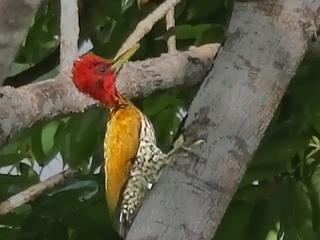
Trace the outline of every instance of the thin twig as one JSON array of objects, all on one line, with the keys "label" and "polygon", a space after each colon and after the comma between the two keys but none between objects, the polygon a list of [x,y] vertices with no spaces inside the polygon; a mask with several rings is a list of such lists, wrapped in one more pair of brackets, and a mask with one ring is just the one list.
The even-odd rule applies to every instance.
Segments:
[{"label": "thin twig", "polygon": [[166,13],[181,1],[182,0],[166,0],[154,11],[150,14],[143,20],[139,22],[134,31],[128,38],[122,46],[118,52],[116,57],[120,56],[122,54],[131,48],[138,42],[151,30],[155,23],[163,17],[164,17]]},{"label": "thin twig", "polygon": [[70,73],[74,62],[78,55],[78,48],[79,26],[78,11],[77,0],[61,0],[61,19],[60,26],[61,30],[60,53],[60,73],[68,76]]},{"label": "thin twig", "polygon": [[[168,31],[175,27],[174,9],[174,7],[168,11],[166,15],[166,30]],[[176,41],[175,34],[173,34],[173,35],[169,37],[167,41],[168,53],[172,53],[176,51]]]},{"label": "thin twig", "polygon": [[76,171],[69,169],[52,177],[51,177],[44,181],[34,185],[23,191],[15,195],[0,203],[0,216],[8,213],[14,209],[23,205],[24,204],[29,202],[33,200],[38,196],[42,194],[45,191],[52,188],[61,183],[67,178],[69,178],[75,175]]}]

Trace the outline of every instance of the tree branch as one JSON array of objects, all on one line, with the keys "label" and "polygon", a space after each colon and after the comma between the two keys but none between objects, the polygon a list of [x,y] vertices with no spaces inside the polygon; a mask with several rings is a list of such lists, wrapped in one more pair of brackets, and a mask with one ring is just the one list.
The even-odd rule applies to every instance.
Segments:
[{"label": "tree branch", "polygon": [[76,171],[70,169],[51,177],[44,181],[34,185],[23,191],[19,193],[0,203],[0,216],[8,213],[14,209],[23,205],[24,204],[29,202],[33,200],[38,196],[42,194],[45,191],[52,188],[61,183],[67,178],[69,178],[75,175]]},{"label": "tree branch", "polygon": [[[173,8],[169,10],[166,15],[166,29],[167,31],[175,27],[174,8]],[[172,52],[176,51],[176,41],[175,34],[174,34],[168,38],[167,42],[168,52],[170,53],[174,53]]]},{"label": "tree branch", "polygon": [[66,76],[70,76],[73,65],[78,56],[78,48],[79,26],[79,22],[77,0],[61,0],[61,17],[60,26],[61,30],[60,51],[60,73]]},{"label": "tree branch", "polygon": [[0,86],[2,85],[4,80],[7,76],[12,62],[19,48],[21,43],[25,37],[35,13],[39,6],[42,1],[40,0],[28,0],[30,1],[22,0],[2,0],[0,3],[0,8],[2,12],[0,16]]},{"label": "tree branch", "polygon": [[[10,136],[29,126],[38,120],[45,118],[51,118],[61,113],[66,114],[72,112],[81,112],[87,107],[95,103],[92,100],[86,97],[78,91],[67,77],[59,75],[57,78],[21,87],[17,89],[8,86],[0,88],[0,147],[4,144]],[[204,46],[197,48],[192,48],[188,51],[184,52],[177,52],[171,55],[165,54],[158,58],[126,63],[121,71],[117,80],[118,89],[129,98],[140,98],[145,97],[155,92],[176,87],[189,87],[201,83],[211,68],[213,59],[219,47],[219,44],[213,44]]]},{"label": "tree branch", "polygon": [[124,53],[131,48],[145,36],[152,28],[156,22],[165,16],[167,12],[180,2],[182,0],[166,0],[154,11],[150,14],[143,20],[139,22],[134,31],[125,42],[119,50],[116,57],[117,57]]},{"label": "tree branch", "polygon": [[154,187],[143,204],[134,221],[126,239],[135,240],[149,239],[170,240],[212,239],[247,167],[262,138],[271,118],[299,64],[303,58],[314,30],[313,17],[319,15],[319,11],[320,2],[309,0],[280,0],[275,2],[263,1],[243,3],[236,3],[230,25],[228,38],[215,60],[214,66],[202,85],[188,112],[184,131],[185,141],[188,145],[198,139],[205,139],[207,142],[193,148],[194,152],[187,157],[180,155],[175,156],[176,166],[165,168],[159,182]]}]

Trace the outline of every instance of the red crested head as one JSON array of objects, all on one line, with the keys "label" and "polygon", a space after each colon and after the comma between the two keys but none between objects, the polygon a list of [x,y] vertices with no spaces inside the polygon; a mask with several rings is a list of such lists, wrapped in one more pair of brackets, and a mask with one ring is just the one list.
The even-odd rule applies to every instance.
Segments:
[{"label": "red crested head", "polygon": [[72,73],[73,73],[72,79],[78,90],[86,94],[92,98],[98,101],[102,104],[110,108],[113,108],[119,105],[120,95],[116,88],[116,84],[115,83],[117,75],[123,64],[125,62],[130,58],[139,47],[139,45],[135,45],[135,46],[116,59],[114,60],[108,60],[95,55],[90,53],[83,56],[75,62]]},{"label": "red crested head", "polygon": [[78,89],[80,91],[110,108],[116,107],[119,99],[119,94],[116,89],[115,82],[117,74],[117,70],[113,68],[113,62],[102,58],[90,53],[83,56],[75,62],[73,69],[73,76],[72,78],[74,83]]}]

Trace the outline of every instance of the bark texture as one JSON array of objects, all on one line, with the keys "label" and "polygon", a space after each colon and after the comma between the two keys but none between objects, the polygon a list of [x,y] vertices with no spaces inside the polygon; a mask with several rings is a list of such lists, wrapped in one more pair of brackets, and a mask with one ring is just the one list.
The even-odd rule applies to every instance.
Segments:
[{"label": "bark texture", "polygon": [[8,76],[10,66],[22,42],[26,35],[30,25],[35,13],[39,6],[42,1],[40,0],[2,0],[0,3],[1,14],[0,17],[0,87],[4,80]]},{"label": "bark texture", "polygon": [[[10,136],[29,126],[38,120],[45,118],[51,118],[61,113],[79,112],[96,103],[78,92],[68,77],[60,74],[57,78],[42,82],[28,85],[16,89],[8,86],[0,88],[0,146],[4,144]],[[138,98],[145,97],[155,92],[175,87],[189,87],[201,83],[212,67],[212,63],[220,44],[211,44],[196,48],[192,48],[188,51],[184,52],[177,52],[173,54],[164,54],[158,58],[145,60],[146,61],[129,62],[125,65],[120,73],[117,81],[118,89],[129,98]]]},{"label": "bark texture", "polygon": [[309,0],[280,0],[236,3],[230,24],[228,38],[223,48],[219,52],[212,69],[202,85],[189,110],[184,133],[185,141],[188,145],[198,139],[205,139],[206,142],[193,148],[193,153],[185,157],[181,155],[175,155],[176,165],[165,168],[159,182],[155,186],[139,211],[127,236],[127,240],[208,240],[213,238],[219,224],[256,149],[262,138],[272,116],[298,66],[307,50],[309,42],[316,29],[314,22],[319,13],[320,2]]},{"label": "bark texture", "polygon": [[[74,62],[78,56],[78,48],[74,46],[78,46],[79,32],[80,31],[79,26],[78,0],[60,0],[61,11],[60,16],[61,16],[60,25],[60,50],[61,48],[60,55],[60,74],[68,76],[71,72],[73,67]],[[73,23],[71,24],[65,24],[67,23]]]}]

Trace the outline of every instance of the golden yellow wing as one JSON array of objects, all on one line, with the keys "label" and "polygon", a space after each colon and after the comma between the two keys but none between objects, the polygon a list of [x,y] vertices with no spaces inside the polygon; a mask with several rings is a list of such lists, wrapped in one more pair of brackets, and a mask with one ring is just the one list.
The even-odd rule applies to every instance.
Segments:
[{"label": "golden yellow wing", "polygon": [[104,143],[105,159],[105,168],[106,178],[105,182],[107,201],[110,213],[113,215],[117,209],[121,204],[122,192],[128,179],[131,168],[136,156],[140,140],[141,116],[138,109],[131,105],[123,105],[118,108],[111,111],[107,132]]}]

